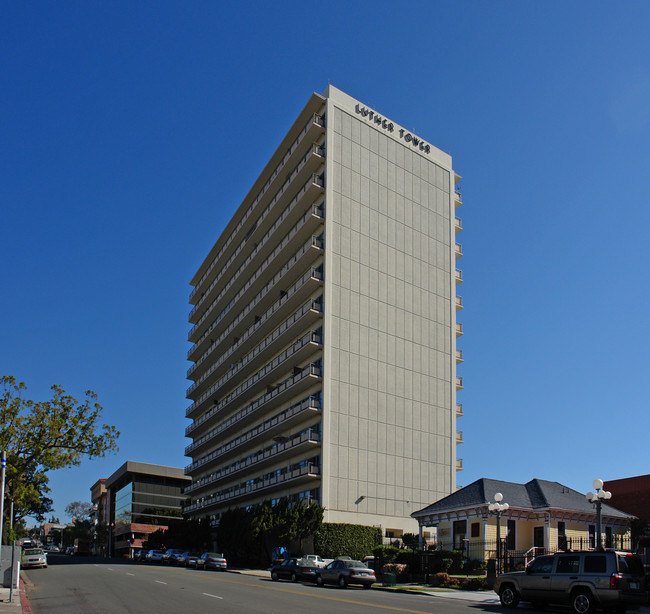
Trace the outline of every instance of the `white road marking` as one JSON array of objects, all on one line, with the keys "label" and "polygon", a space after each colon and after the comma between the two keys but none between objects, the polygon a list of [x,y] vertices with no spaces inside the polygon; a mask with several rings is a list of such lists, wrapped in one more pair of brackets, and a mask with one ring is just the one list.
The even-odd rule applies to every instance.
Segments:
[{"label": "white road marking", "polygon": [[135,574],[129,573],[127,571],[127,575],[131,576],[135,576]]},{"label": "white road marking", "polygon": [[218,599],[223,599],[223,597],[217,596],[210,594],[206,593],[202,593],[203,595],[211,597]]},{"label": "white road marking", "polygon": [[168,583],[162,581],[157,580],[154,582],[158,583],[167,585],[166,584]]}]

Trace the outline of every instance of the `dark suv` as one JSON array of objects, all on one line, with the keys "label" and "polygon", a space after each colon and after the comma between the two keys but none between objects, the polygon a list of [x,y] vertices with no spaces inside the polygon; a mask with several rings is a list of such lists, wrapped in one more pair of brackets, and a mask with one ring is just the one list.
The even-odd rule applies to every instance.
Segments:
[{"label": "dark suv", "polygon": [[576,614],[590,614],[597,606],[621,613],[631,606],[637,607],[647,602],[646,584],[642,559],[636,554],[611,551],[590,551],[561,553],[536,557],[523,572],[504,573],[498,576],[494,589],[499,594],[501,603],[506,608],[515,608],[521,600],[540,605],[551,603],[570,605]]}]

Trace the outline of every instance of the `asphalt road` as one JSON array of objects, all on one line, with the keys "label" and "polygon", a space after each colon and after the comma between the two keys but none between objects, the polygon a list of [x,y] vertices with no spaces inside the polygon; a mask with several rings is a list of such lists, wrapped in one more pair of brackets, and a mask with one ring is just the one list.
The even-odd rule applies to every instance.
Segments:
[{"label": "asphalt road", "polygon": [[33,614],[189,614],[218,613],[257,614],[328,614],[341,612],[346,614],[395,613],[420,614],[467,614],[480,612],[501,613],[501,607],[416,595],[398,594],[352,587],[345,589],[334,587],[319,588],[311,584],[276,582],[260,577],[240,574],[133,564],[126,562],[49,555],[49,568],[28,570],[26,574],[32,586],[28,587],[28,597]]}]

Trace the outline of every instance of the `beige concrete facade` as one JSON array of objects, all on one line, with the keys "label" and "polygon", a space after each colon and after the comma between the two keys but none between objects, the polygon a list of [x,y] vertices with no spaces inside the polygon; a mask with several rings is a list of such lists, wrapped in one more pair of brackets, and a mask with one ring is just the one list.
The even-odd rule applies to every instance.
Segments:
[{"label": "beige concrete facade", "polygon": [[191,502],[185,512],[194,517],[209,516],[216,525],[222,510],[286,497],[317,501],[326,508],[325,521],[377,525],[393,536],[419,529],[410,513],[454,491],[461,462],[455,451],[463,436],[456,429],[456,417],[463,414],[455,395],[463,387],[455,366],[463,360],[455,340],[463,333],[455,313],[463,306],[455,287],[463,279],[455,264],[462,251],[455,237],[462,226],[454,211],[460,203],[451,157],[367,106],[330,86],[323,96],[313,95],[193,278],[190,347],[188,428],[191,486],[185,491]]}]

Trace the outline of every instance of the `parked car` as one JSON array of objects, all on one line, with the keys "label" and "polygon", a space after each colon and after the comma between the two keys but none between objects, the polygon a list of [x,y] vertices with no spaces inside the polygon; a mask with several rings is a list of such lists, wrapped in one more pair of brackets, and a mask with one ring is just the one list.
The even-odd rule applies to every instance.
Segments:
[{"label": "parked car", "polygon": [[65,549],[65,554],[68,555],[72,556],[74,553],[74,546],[67,546]]},{"label": "parked car", "polygon": [[185,552],[181,549],[177,549],[171,548],[166,551],[162,558],[162,563],[168,565],[178,565],[178,558]]},{"label": "parked car", "polygon": [[327,564],[319,555],[307,554],[299,558],[307,564],[311,565],[318,568],[324,568]]},{"label": "parked car", "polygon": [[316,572],[315,581],[318,586],[322,586],[325,584],[338,584],[342,589],[351,584],[361,585],[365,589],[369,589],[376,580],[375,574],[373,570],[364,565],[361,561],[348,559],[337,559],[328,564],[325,568],[320,569]]},{"label": "parked car", "polygon": [[289,558],[276,565],[272,566],[270,570],[272,580],[277,581],[280,579],[288,579],[294,582],[302,580],[314,581],[318,568],[303,559]]},{"label": "parked car", "polygon": [[222,553],[206,552],[201,555],[200,559],[202,561],[201,565],[204,569],[227,570],[227,561]]},{"label": "parked car", "polygon": [[27,548],[22,551],[21,565],[23,568],[38,567],[47,568],[47,556],[42,548]]},{"label": "parked car", "polygon": [[195,552],[186,552],[182,554],[183,564],[187,567],[193,567],[198,568],[202,566],[203,562],[201,559],[201,553]]},{"label": "parked car", "polygon": [[152,549],[147,552],[146,557],[146,562],[151,563],[162,563],[163,557],[166,551],[156,549]]},{"label": "parked car", "polygon": [[528,566],[525,571],[505,573],[498,576],[494,587],[504,608],[515,608],[521,600],[541,605],[550,604],[568,604],[576,614],[590,614],[597,607],[623,613],[628,606],[639,606],[647,601],[646,585],[643,562],[639,555],[613,551],[589,551],[585,552],[565,552],[536,557]]}]

